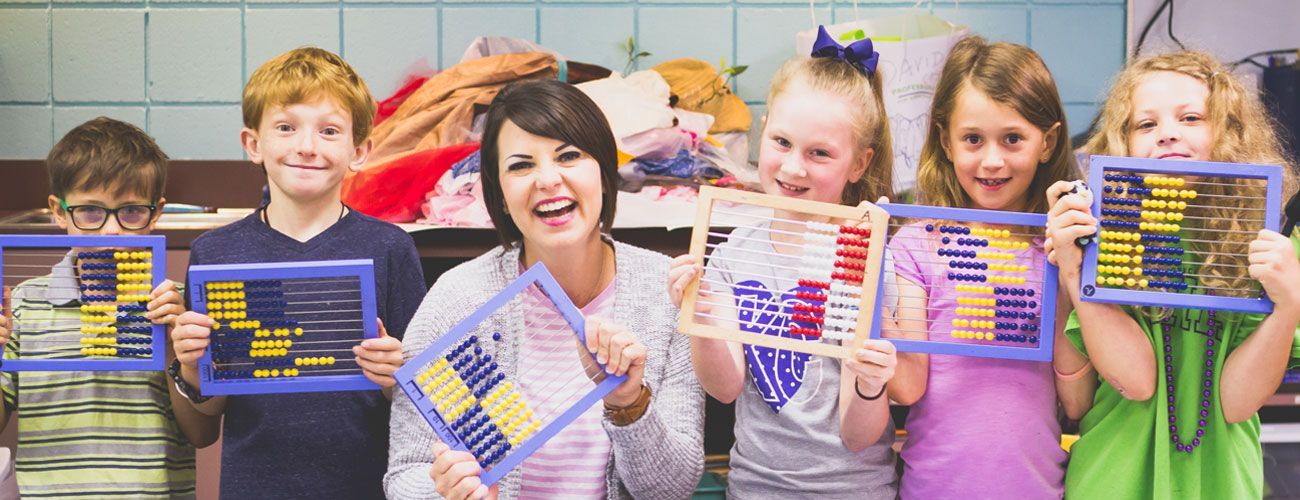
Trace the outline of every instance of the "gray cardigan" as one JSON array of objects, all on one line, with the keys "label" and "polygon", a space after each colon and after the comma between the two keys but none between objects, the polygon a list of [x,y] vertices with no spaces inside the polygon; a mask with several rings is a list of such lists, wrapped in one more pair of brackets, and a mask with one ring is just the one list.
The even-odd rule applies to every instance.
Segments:
[{"label": "gray cardigan", "polygon": [[[607,470],[609,498],[689,498],[703,470],[703,393],[692,369],[688,339],[675,331],[677,310],[668,299],[665,282],[670,261],[665,255],[615,242],[616,286],[612,320],[633,332],[648,349],[644,378],[653,395],[648,411],[636,422],[619,428],[607,420],[603,424],[613,447]],[[408,327],[403,343],[405,358],[409,360],[519,276],[519,246],[512,249],[500,247],[448,271],[433,285]],[[429,475],[433,460],[432,447],[436,436],[406,396],[395,395],[392,410],[388,470],[383,483],[389,499],[438,498],[435,486]],[[510,302],[503,314],[492,316],[477,328],[479,340],[500,362],[509,377],[514,375],[524,320],[518,300]],[[500,498],[517,498],[520,485],[520,469],[514,470],[500,482]],[[506,335],[501,342],[492,342],[490,333],[499,331]]]}]

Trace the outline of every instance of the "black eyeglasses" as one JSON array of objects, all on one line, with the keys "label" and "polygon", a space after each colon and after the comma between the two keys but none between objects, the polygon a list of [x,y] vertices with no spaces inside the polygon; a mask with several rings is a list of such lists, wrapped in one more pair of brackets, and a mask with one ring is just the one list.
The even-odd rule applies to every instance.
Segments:
[{"label": "black eyeglasses", "polygon": [[153,204],[147,205],[126,205],[111,209],[105,207],[93,205],[79,205],[69,206],[65,200],[60,200],[63,210],[68,213],[75,227],[82,230],[92,231],[101,229],[107,222],[109,215],[115,217],[120,227],[127,230],[139,230],[148,227],[158,206]]}]

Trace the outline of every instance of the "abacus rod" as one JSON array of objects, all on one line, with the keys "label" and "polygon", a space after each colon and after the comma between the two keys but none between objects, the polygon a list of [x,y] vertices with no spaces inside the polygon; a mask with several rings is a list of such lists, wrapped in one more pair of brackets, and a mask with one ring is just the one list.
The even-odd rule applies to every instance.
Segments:
[{"label": "abacus rod", "polygon": [[[734,288],[757,291],[763,291],[771,293],[774,291],[764,288],[756,287],[732,283],[701,277],[700,280],[707,283]],[[858,299],[862,296],[857,292],[858,288],[853,288],[855,293],[849,294],[835,294],[828,290],[822,289],[820,293],[827,296],[828,298],[832,296],[853,299]],[[746,276],[761,277],[767,277],[759,274],[747,273]]]},{"label": "abacus rod", "polygon": [[351,289],[346,289],[344,290],[328,290],[306,291],[297,291],[291,292],[287,291],[283,292],[283,295],[309,295],[316,294],[339,293],[349,293],[360,294],[361,290]]},{"label": "abacus rod", "polygon": [[[729,251],[742,251],[756,254],[789,259],[802,260],[804,256],[797,254],[784,254],[740,247],[726,249]],[[706,244],[706,247],[715,249],[719,248],[722,244]],[[836,256],[830,259],[832,262],[836,259],[847,259],[850,257],[842,257]],[[715,258],[710,255],[710,259]],[[853,259],[856,260],[865,260],[863,259]]]},{"label": "abacus rod", "polygon": [[[1194,209],[1209,209],[1218,208],[1241,211],[1266,211],[1266,208],[1246,207],[1225,207],[1209,204],[1189,204],[1186,209],[1179,210],[1183,212]],[[1107,206],[1114,207],[1128,207],[1125,209],[1146,208],[1148,211],[1153,210],[1168,210],[1168,208],[1148,207],[1141,207],[1137,205],[1132,205],[1103,201],[1102,202],[1103,207]],[[1143,198],[1111,197],[1128,200],[1148,200],[1153,198]],[[1209,197],[1217,197],[1221,195],[1201,195]],[[1224,195],[1222,197],[1234,198],[1236,197]],[[1162,200],[1167,202],[1171,200]],[[1155,201],[1162,201],[1158,199]]]},{"label": "abacus rod", "polygon": [[[1001,240],[1015,240],[1017,236],[1028,238],[1043,238],[1043,233],[1033,233],[1011,232],[1010,237],[996,236],[971,235],[961,234],[939,233],[937,228],[933,231],[925,231],[923,236],[902,236],[894,235],[889,237],[890,241],[897,238],[924,239],[928,235],[933,235],[933,237],[941,237],[945,235],[950,235],[950,237],[968,237]],[[902,221],[895,223],[891,217],[890,226],[896,229],[901,229],[907,226],[920,224],[920,221],[938,221],[941,219],[914,219],[910,222]],[[999,223],[989,225],[999,225],[1025,227],[1024,225],[1019,225]],[[937,226],[941,224],[934,224]]]},{"label": "abacus rod", "polygon": [[[1252,181],[1257,182],[1263,182],[1265,179],[1226,176],[1213,174],[1180,174],[1190,177],[1195,177],[1196,180],[1183,179],[1186,184],[1258,188],[1262,189],[1266,187],[1251,183]],[[1217,177],[1227,177],[1247,182],[1246,184],[1242,184],[1234,182],[1213,182],[1201,180],[1206,177],[1214,178]],[[1121,180],[1103,180],[1103,183],[1121,183],[1127,186],[1138,184],[1145,185],[1149,183]],[[1143,176],[1144,178],[1150,175],[1155,175],[1159,178],[1177,178],[1172,175],[1155,173],[1151,173]],[[1140,175],[1135,171],[1127,171],[1128,172],[1117,175]],[[1103,176],[1107,172],[1115,173],[1124,171],[1116,170],[1105,170]],[[1179,187],[1170,187],[1169,189],[1182,189]]]},{"label": "abacus rod", "polygon": [[[752,321],[741,321],[734,318],[723,317],[705,313],[696,312],[694,316],[710,318],[754,326],[762,327],[771,326],[758,324]],[[848,331],[832,331],[828,332],[823,329],[820,336],[817,338],[831,340],[842,340],[833,337],[843,334],[850,334],[856,332],[856,329]],[[753,332],[745,332],[746,334],[761,335],[761,334]]]},{"label": "abacus rod", "polygon": [[[749,229],[757,231],[765,231],[771,233],[783,234],[795,236],[803,236],[806,234],[811,233],[825,235],[829,235],[844,234],[839,232],[831,233],[824,232],[810,229],[809,231],[802,232],[788,231],[769,227],[765,228],[761,228],[752,226],[746,226],[745,229]],[[807,224],[802,222],[793,222],[799,224]],[[864,237],[861,241],[867,241]],[[781,219],[773,219],[776,220],[783,220]]]},{"label": "abacus rod", "polygon": [[[1156,222],[1160,223],[1167,222],[1167,219],[1149,218],[1144,219],[1139,215],[1107,215],[1103,214],[1102,220],[1131,219],[1139,219],[1134,222]],[[1203,220],[1218,220],[1218,217],[1205,217],[1185,215],[1185,212],[1177,211],[1172,211],[1165,209],[1131,209],[1130,210],[1165,213],[1183,213],[1182,219]],[[1248,222],[1258,222],[1263,223],[1265,219],[1238,219],[1239,221]]]},{"label": "abacus rod", "polygon": [[[778,217],[774,215],[753,214],[736,212],[732,212],[722,209],[714,208],[713,212],[724,215],[728,215],[780,222],[807,226],[811,223],[831,224],[837,226],[850,224],[836,224],[827,222],[815,221],[804,221]],[[828,220],[832,220],[837,218],[826,216],[818,216],[824,217]]]},{"label": "abacus rod", "polygon": [[763,243],[769,243],[773,245],[782,245],[801,248],[807,245],[803,244],[775,241],[769,238],[765,239],[761,238],[752,238],[724,233],[714,232],[707,232],[708,236],[724,238],[729,240],[732,239],[744,241],[751,241]]},{"label": "abacus rod", "polygon": [[[1032,241],[1016,240],[1001,238],[977,237],[973,238],[983,238],[992,240],[1009,241],[1013,241],[1017,243],[1028,243],[1030,247],[1020,250],[1004,249],[1000,248],[969,245],[960,245],[955,243],[955,238],[964,238],[965,235],[953,237],[949,238],[954,238],[948,245],[955,247],[975,248],[985,249],[976,251],[1003,253],[1009,253],[1019,251],[1032,250],[1039,247]],[[890,238],[890,241],[899,240],[912,240],[929,241],[934,242],[939,245],[943,245],[938,237],[926,235],[918,236],[895,235]],[[1042,234],[1034,237],[1037,238],[1043,238]]]},{"label": "abacus rod", "polygon": [[[766,310],[759,310],[732,304],[725,304],[701,300],[697,302],[702,304],[741,311],[752,311],[757,314],[769,315],[786,318],[793,318],[794,313],[788,313],[783,310],[774,311]],[[847,311],[854,312],[853,317],[830,315],[833,318],[856,322],[856,311],[846,310]],[[809,312],[808,315],[824,319],[827,317],[827,313],[816,314]],[[731,318],[735,321],[740,322],[739,318]],[[696,314],[707,314],[696,311]]]}]

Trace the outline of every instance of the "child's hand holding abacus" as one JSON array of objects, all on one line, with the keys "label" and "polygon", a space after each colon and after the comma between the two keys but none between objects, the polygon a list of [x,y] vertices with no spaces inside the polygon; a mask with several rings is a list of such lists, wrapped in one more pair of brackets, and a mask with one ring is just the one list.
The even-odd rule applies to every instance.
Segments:
[{"label": "child's hand holding abacus", "polygon": [[393,387],[397,384],[393,375],[403,364],[402,346],[401,341],[393,337],[388,336],[382,320],[379,320],[379,337],[365,340],[359,345],[352,348],[353,352],[357,357],[357,363],[362,369],[364,377],[386,389]]},{"label": "child's hand holding abacus", "polygon": [[198,362],[210,344],[211,329],[215,321],[208,316],[194,311],[186,311],[177,317],[171,333],[172,344],[177,358],[183,366],[197,373]]},{"label": "child's hand holding abacus", "polygon": [[3,296],[3,300],[0,304],[0,347],[6,345],[10,339],[12,333],[10,323],[11,307],[6,305],[11,304],[10,293],[10,289],[6,287],[2,290]]},{"label": "child's hand holding abacus", "polygon": [[151,299],[147,306],[147,310],[144,315],[155,324],[165,325],[170,328],[174,326],[177,317],[185,311],[182,297],[175,284],[170,280],[165,280],[149,294]]},{"label": "child's hand holding abacus", "polygon": [[1088,191],[1071,192],[1076,187],[1073,182],[1059,181],[1048,188],[1047,193],[1049,208],[1044,250],[1050,263],[1057,266],[1064,271],[1077,272],[1081,268],[1083,257],[1082,249],[1074,243],[1079,239],[1097,234],[1098,221],[1091,215],[1091,197]]},{"label": "child's hand holding abacus", "polygon": [[1280,233],[1264,229],[1260,231],[1258,237],[1250,243],[1248,258],[1250,276],[1261,283],[1275,307],[1293,311],[1300,307],[1300,264],[1291,241]]}]

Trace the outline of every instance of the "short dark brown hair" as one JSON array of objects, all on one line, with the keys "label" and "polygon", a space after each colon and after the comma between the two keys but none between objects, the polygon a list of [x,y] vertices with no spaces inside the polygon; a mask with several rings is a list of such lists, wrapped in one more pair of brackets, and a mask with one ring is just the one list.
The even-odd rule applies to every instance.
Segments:
[{"label": "short dark brown hair", "polygon": [[49,177],[51,194],[62,199],[70,192],[92,190],[101,188],[110,189],[118,196],[133,194],[147,196],[151,202],[157,202],[162,196],[166,182],[168,157],[148,134],[131,124],[101,116],[84,123],[68,132],[51,150],[45,160]]},{"label": "short dark brown hair", "polygon": [[488,109],[481,149],[481,177],[486,208],[503,244],[509,247],[522,238],[522,234],[505,209],[500,176],[498,142],[501,129],[507,120],[528,133],[565,142],[592,156],[599,165],[603,191],[600,218],[601,230],[607,232],[611,230],[615,214],[618,180],[617,149],[612,131],[603,113],[589,97],[572,85],[554,80],[535,80],[507,85],[494,99]]}]

